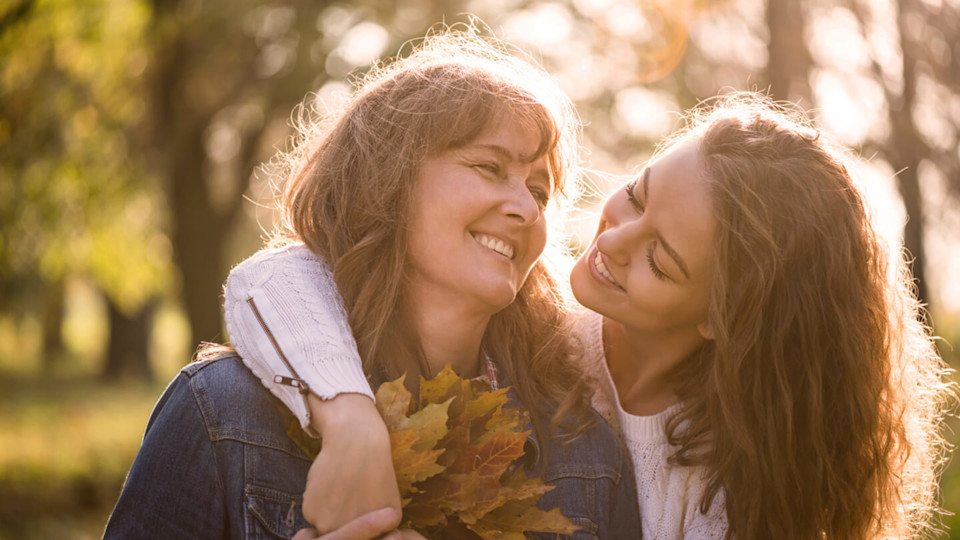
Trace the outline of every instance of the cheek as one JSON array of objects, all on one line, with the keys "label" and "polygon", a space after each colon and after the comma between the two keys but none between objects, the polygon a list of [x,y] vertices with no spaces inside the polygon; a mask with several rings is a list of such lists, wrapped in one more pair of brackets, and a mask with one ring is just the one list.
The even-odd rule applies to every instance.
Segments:
[{"label": "cheek", "polygon": [[672,325],[691,325],[698,324],[705,319],[707,311],[707,295],[696,289],[685,289],[669,283],[665,283],[652,276],[647,276],[646,287],[636,288],[636,293],[631,295],[634,305],[646,312],[655,315],[662,323]]},{"label": "cheek", "polygon": [[543,226],[538,225],[530,230],[527,240],[528,244],[524,259],[521,263],[523,266],[522,270],[523,275],[527,275],[537,261],[542,255],[546,247],[548,235],[545,225]]},{"label": "cheek", "polygon": [[541,256],[547,244],[548,234],[545,219],[541,216],[540,223],[532,229],[531,242],[531,252],[534,256],[535,259]]},{"label": "cheek", "polygon": [[646,266],[646,260],[633,266],[633,270],[628,278],[626,289],[633,304],[646,310],[664,315],[672,315],[688,311],[692,304],[689,292],[685,292],[673,284],[662,281],[654,276]]}]

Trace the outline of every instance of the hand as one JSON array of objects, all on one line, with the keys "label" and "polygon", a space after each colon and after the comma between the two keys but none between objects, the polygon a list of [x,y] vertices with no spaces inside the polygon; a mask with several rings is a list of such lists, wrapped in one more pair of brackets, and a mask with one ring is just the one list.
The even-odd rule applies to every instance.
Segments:
[{"label": "hand", "polygon": [[406,536],[404,531],[393,529],[401,518],[399,512],[392,508],[384,508],[365,514],[353,520],[336,530],[321,537],[316,529],[302,529],[290,540],[369,540],[373,539],[384,540],[412,540],[423,537],[419,535],[413,536]]},{"label": "hand", "polygon": [[352,533],[357,531],[344,532],[350,523],[343,528],[323,536],[319,536],[315,528],[302,529],[290,540],[398,540],[425,540],[427,539],[415,531],[408,529],[404,529],[394,530],[382,536],[366,536],[362,533],[358,536],[351,536]]},{"label": "hand", "polygon": [[309,470],[304,494],[303,515],[320,533],[328,533],[340,529],[353,520],[379,509],[393,509],[393,521],[385,525],[378,533],[394,529],[400,524],[401,514],[400,498],[392,462],[389,435],[373,401],[361,394],[341,394],[330,400],[324,401],[311,394],[308,399],[311,412],[311,426],[322,436],[322,448]]},{"label": "hand", "polygon": [[290,540],[426,540],[421,534],[409,529],[392,529],[394,523],[399,522],[401,518],[398,512],[391,508],[383,508],[363,515],[355,519],[336,530],[320,537],[316,529],[302,529]]}]

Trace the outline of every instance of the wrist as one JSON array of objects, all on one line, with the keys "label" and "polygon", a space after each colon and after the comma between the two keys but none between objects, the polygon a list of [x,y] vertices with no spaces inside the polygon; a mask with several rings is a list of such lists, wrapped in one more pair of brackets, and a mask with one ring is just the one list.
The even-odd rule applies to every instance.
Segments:
[{"label": "wrist", "polygon": [[355,435],[359,433],[381,433],[386,435],[386,428],[373,400],[363,394],[345,393],[328,400],[323,400],[313,394],[308,395],[308,403],[311,415],[311,427],[323,438],[327,439],[345,434]]}]

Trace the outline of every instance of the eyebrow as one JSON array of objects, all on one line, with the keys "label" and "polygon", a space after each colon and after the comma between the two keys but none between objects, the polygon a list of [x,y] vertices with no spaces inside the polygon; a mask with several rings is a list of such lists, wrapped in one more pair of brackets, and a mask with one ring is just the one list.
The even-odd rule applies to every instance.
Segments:
[{"label": "eyebrow", "polygon": [[492,151],[512,161],[518,161],[524,163],[531,163],[543,155],[515,155],[508,149],[502,146],[495,144],[476,144],[475,147]]},{"label": "eyebrow", "polygon": [[515,158],[512,152],[502,146],[494,144],[475,144],[474,147],[479,149],[483,149],[492,151],[502,157],[512,160],[516,159]]},{"label": "eyebrow", "polygon": [[[475,147],[481,149],[489,150],[510,161],[518,161],[522,163],[530,163],[534,161],[539,157],[533,157],[521,155],[516,157],[511,151],[504,147],[496,144],[476,144]],[[535,171],[534,175],[547,181],[552,192],[556,187],[556,182],[555,182],[549,166],[542,169]]]},{"label": "eyebrow", "polygon": [[[689,280],[690,278],[689,272],[686,264],[680,256],[664,238],[659,231],[655,231],[656,236],[660,244],[667,253],[674,261],[680,269],[684,276]],[[649,166],[644,169],[641,177],[641,181],[644,197],[644,202],[648,202],[649,182],[651,167]]]}]

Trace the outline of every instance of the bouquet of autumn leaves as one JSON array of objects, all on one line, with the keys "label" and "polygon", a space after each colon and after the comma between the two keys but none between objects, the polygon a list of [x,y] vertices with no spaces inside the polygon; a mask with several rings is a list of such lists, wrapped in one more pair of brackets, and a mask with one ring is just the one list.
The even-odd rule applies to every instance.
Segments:
[{"label": "bouquet of autumn leaves", "polygon": [[578,528],[556,508],[546,512],[534,506],[542,495],[554,488],[537,478],[529,478],[517,461],[524,453],[524,445],[528,435],[526,414],[519,408],[507,406],[507,388],[494,391],[482,381],[460,379],[448,366],[431,380],[421,379],[418,400],[403,385],[404,378],[382,384],[376,392],[376,403],[389,431],[394,465],[403,506],[403,527],[414,529],[429,537],[480,538],[487,540],[522,540],[524,531],[571,534]]}]

